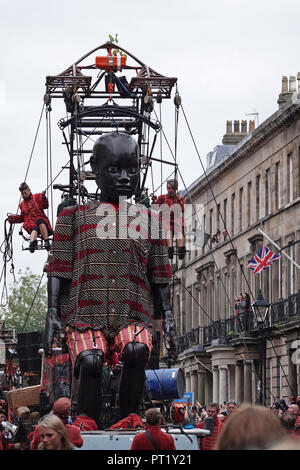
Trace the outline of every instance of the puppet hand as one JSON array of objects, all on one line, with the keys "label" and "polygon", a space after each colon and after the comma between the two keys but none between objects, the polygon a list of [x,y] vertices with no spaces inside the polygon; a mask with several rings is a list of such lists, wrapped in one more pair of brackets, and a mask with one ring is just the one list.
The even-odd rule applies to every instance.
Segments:
[{"label": "puppet hand", "polygon": [[52,353],[52,344],[54,337],[58,334],[61,339],[64,335],[64,328],[61,320],[58,315],[58,311],[56,307],[51,307],[48,311],[46,320],[45,335],[44,351],[46,357],[50,357]]}]

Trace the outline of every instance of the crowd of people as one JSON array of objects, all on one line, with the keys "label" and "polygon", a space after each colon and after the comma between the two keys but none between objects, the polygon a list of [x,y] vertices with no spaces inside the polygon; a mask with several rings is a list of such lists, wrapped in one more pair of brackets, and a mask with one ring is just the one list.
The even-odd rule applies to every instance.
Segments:
[{"label": "crowd of people", "polygon": [[[255,450],[300,449],[300,396],[290,398],[287,404],[284,399],[274,400],[273,406],[265,407],[258,405],[244,404],[240,406],[233,399],[223,404],[212,403],[203,406],[198,402],[193,406],[188,408],[183,404],[183,418],[180,425],[183,431],[193,428],[205,429],[206,418],[213,418],[213,431],[211,435],[199,438],[201,450]],[[51,412],[41,417],[38,411],[33,411],[25,406],[20,406],[8,420],[8,412],[7,403],[3,397],[0,400],[0,450],[70,450],[83,447],[82,431],[91,431],[99,429],[97,425],[90,417],[84,415],[71,419],[70,415],[71,403],[68,398],[63,397],[54,402]],[[133,439],[130,450],[176,450],[175,442],[171,434],[163,431],[162,427],[166,422],[162,412],[155,407],[147,410],[143,419],[137,415],[133,427],[140,430]],[[112,429],[118,429],[118,425],[114,425]]]}]

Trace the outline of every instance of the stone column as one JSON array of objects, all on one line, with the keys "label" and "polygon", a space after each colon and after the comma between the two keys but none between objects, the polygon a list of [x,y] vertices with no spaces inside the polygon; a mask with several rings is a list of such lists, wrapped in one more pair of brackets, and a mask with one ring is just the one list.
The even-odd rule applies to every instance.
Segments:
[{"label": "stone column", "polygon": [[[205,388],[205,382],[206,372],[204,371],[198,371],[198,398],[197,398],[200,404],[202,405],[204,404],[206,399]],[[208,370],[207,373],[208,374],[209,374]]]},{"label": "stone column", "polygon": [[235,394],[236,400],[239,404],[244,401],[243,400],[243,366],[241,363],[237,363],[236,365],[235,372]]},{"label": "stone column", "polygon": [[252,403],[252,365],[250,361],[245,361],[244,366],[244,402],[248,403]]},{"label": "stone column", "polygon": [[213,373],[208,371],[206,371],[205,376],[205,404],[208,404],[213,401]]},{"label": "stone column", "polygon": [[231,365],[229,365],[228,368],[228,400],[232,400],[232,399],[236,400],[235,380],[235,366]]},{"label": "stone column", "polygon": [[194,406],[195,402],[198,398],[198,378],[197,371],[193,371],[192,373],[191,371],[191,392],[195,393],[194,394],[194,402],[193,404]]},{"label": "stone column", "polygon": [[186,389],[186,390],[184,391],[189,392],[191,391],[191,387],[190,374],[188,371],[185,375]]},{"label": "stone column", "polygon": [[253,404],[256,402],[257,398],[257,377],[255,369],[255,364],[253,360],[252,365],[252,402]]},{"label": "stone column", "polygon": [[214,367],[213,368],[213,402],[218,403],[219,403],[219,370],[217,366],[216,366]]},{"label": "stone column", "polygon": [[226,367],[222,366],[220,367],[219,368],[219,403],[222,404],[223,404],[224,400],[226,403],[228,400],[228,386],[227,382],[228,370]]}]

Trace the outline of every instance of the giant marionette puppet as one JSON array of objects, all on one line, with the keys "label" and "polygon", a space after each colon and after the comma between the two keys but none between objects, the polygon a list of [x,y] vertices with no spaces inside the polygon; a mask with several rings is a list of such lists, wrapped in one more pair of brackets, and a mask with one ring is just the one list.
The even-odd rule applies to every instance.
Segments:
[{"label": "giant marionette puppet", "polygon": [[[50,357],[53,337],[58,333],[64,334],[72,363],[74,375],[78,380],[78,414],[84,413],[99,422],[101,407],[101,382],[102,368],[113,352],[117,352],[123,363],[119,393],[120,419],[125,418],[131,413],[136,413],[143,394],[145,379],[145,369],[152,350],[151,321],[154,312],[162,316],[165,344],[176,354],[176,330],[170,303],[169,283],[171,275],[166,242],[162,237],[158,216],[152,218],[153,212],[145,207],[131,204],[125,200],[134,195],[139,179],[138,145],[130,135],[118,133],[111,133],[100,137],[95,143],[90,163],[101,192],[100,200],[91,202],[86,205],[64,208],[58,217],[53,238],[53,262],[49,265],[48,290],[48,311],[46,323],[45,355]],[[143,220],[146,224],[136,224],[136,207],[144,207],[138,214],[144,213]]]}]

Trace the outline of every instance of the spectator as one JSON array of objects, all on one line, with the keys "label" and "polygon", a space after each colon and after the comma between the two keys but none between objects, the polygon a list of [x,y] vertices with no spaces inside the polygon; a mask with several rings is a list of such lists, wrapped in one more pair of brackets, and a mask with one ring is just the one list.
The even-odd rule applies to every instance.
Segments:
[{"label": "spectator", "polygon": [[[213,403],[208,406],[207,411],[207,416],[209,417],[213,417],[214,421],[214,430],[212,435],[208,437],[202,438],[201,439],[201,449],[204,450],[212,450],[214,447],[216,443],[217,438],[219,434],[222,430],[224,425],[218,418],[218,414],[220,410],[219,405],[215,403]],[[198,423],[196,427],[202,429],[204,429],[204,421],[199,423]]]},{"label": "spectator", "polygon": [[296,400],[295,396],[290,396],[288,406],[293,405],[291,404],[296,404]]},{"label": "spectator", "polygon": [[161,425],[163,421],[163,418],[159,410],[152,408],[147,410],[145,414],[146,418],[146,432],[142,432],[137,434],[134,438],[131,446],[131,450],[176,450],[174,440],[172,436],[166,432],[161,431]]},{"label": "spectator", "polygon": [[300,396],[297,396],[296,401],[296,402],[298,406],[299,414],[300,412]]},{"label": "spectator", "polygon": [[16,426],[14,426],[10,423],[7,421],[5,413],[2,411],[0,411],[0,448],[1,446],[3,450],[5,450],[9,449],[9,446],[12,441],[13,437],[13,432],[16,428]]},{"label": "spectator", "polygon": [[18,426],[15,432],[13,440],[13,444],[10,445],[10,449],[15,450],[26,450],[30,449],[30,441],[28,437],[34,430],[33,420],[32,415],[29,408],[25,406],[20,406],[17,410],[18,422]]},{"label": "spectator", "polygon": [[295,433],[295,417],[291,414],[287,412],[284,412],[280,418],[280,423],[287,434],[288,434],[292,437],[293,436],[297,437],[297,435]]},{"label": "spectator", "polygon": [[247,331],[249,326],[249,319],[250,299],[249,295],[246,293],[242,293],[244,294],[240,294],[240,298],[238,303],[237,304],[237,310],[239,326],[239,331]]},{"label": "spectator", "polygon": [[[68,424],[69,415],[69,411],[71,404],[70,400],[66,397],[62,397],[55,402],[53,406],[53,414],[60,418],[64,424],[66,428],[67,433],[72,444],[79,448],[83,446],[83,440],[80,431],[79,427],[74,425]],[[41,440],[39,428],[39,424],[35,429],[31,445],[31,450],[36,450]]]},{"label": "spectator", "polygon": [[275,443],[286,436],[286,435],[278,419],[265,408],[258,405],[245,405],[234,412],[221,433],[220,433],[214,448],[217,450],[260,450],[267,449]]},{"label": "spectator", "polygon": [[226,403],[227,416],[226,414],[225,418],[224,416],[223,423],[227,422],[228,418],[238,409],[238,404],[233,400],[231,400]]},{"label": "spectator", "polygon": [[196,426],[200,419],[198,412],[197,406],[192,406],[191,410],[189,414],[189,420],[190,424],[194,427]]},{"label": "spectator", "polygon": [[53,414],[49,414],[44,416],[39,422],[38,426],[40,431],[40,435],[41,441],[38,446],[38,450],[71,450],[75,447],[70,441],[65,425],[59,417]]},{"label": "spectator", "polygon": [[288,408],[288,413],[289,413],[294,417],[295,423],[295,429],[300,425],[300,421],[298,405],[295,403],[296,404],[291,404]]}]

